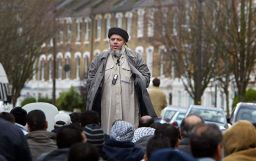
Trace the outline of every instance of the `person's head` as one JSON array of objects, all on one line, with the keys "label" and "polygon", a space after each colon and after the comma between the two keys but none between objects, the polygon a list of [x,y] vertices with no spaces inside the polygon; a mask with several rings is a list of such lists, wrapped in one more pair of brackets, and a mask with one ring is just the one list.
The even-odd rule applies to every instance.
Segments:
[{"label": "person's head", "polygon": [[43,111],[39,110],[33,110],[29,112],[27,116],[27,122],[29,131],[46,130],[48,126],[48,124],[46,118],[46,117]]},{"label": "person's head", "polygon": [[152,82],[153,84],[153,86],[158,87],[160,86],[160,79],[156,78],[154,78]]},{"label": "person's head", "polygon": [[128,33],[124,30],[120,28],[116,27],[112,27],[114,28],[110,28],[108,32],[108,36],[111,50],[117,51],[122,49],[123,46],[128,42],[129,38],[129,37]]},{"label": "person's head", "polygon": [[95,111],[86,111],[80,114],[82,115],[80,117],[81,121],[81,127],[84,127],[89,124],[100,124],[99,114]]},{"label": "person's head", "polygon": [[57,133],[56,142],[59,149],[66,148],[68,148],[72,146],[73,144],[81,142],[85,142],[86,141],[86,137],[83,131],[80,127],[73,124],[69,124],[71,125],[68,125],[61,127]]},{"label": "person's head", "polygon": [[15,119],[13,115],[11,113],[5,112],[1,112],[0,115],[0,117],[7,121],[12,122],[10,123],[15,123]]},{"label": "person's head", "polygon": [[117,141],[124,142],[131,142],[133,138],[134,132],[134,128],[132,124],[126,121],[118,120],[114,122],[111,129],[110,136],[113,139]]},{"label": "person's head", "polygon": [[101,148],[102,144],[103,146],[104,140],[104,136],[105,136],[103,131],[101,127],[97,124],[89,124],[84,127],[84,131],[87,138],[87,142],[92,144],[100,148]]},{"label": "person's head", "polygon": [[144,139],[142,138],[153,136],[155,132],[155,129],[150,127],[142,127],[135,129],[133,138],[132,142],[135,143],[141,139]]},{"label": "person's head", "polygon": [[81,114],[81,112],[74,112],[70,114],[69,113],[71,120],[72,124],[79,124],[80,126],[81,118],[80,120]]},{"label": "person's head", "polygon": [[153,152],[155,152],[157,150],[164,148],[171,148],[170,142],[166,141],[167,137],[152,136],[154,137],[150,138],[148,142],[146,147],[146,151],[144,156],[144,160],[147,161],[149,160]]},{"label": "person's head", "polygon": [[180,127],[180,132],[182,137],[188,137],[190,132],[191,132],[191,131],[196,125],[204,123],[204,122],[203,118],[198,115],[194,114],[190,114],[192,115],[189,115],[185,118],[182,120]]},{"label": "person's head", "polygon": [[26,124],[27,115],[27,111],[23,109],[20,107],[17,107],[13,108],[10,112],[15,118],[15,122],[21,125],[25,126]]},{"label": "person's head", "polygon": [[172,125],[168,124],[161,124],[159,128],[155,130],[155,136],[162,137],[167,137],[167,141],[169,141],[171,147],[173,148],[177,147],[179,142],[180,134],[178,129]]},{"label": "person's head", "polygon": [[220,161],[222,158],[222,133],[217,125],[213,124],[200,124],[196,126],[195,126],[190,135],[190,143],[191,151],[194,157],[197,158],[209,157],[215,159],[216,161]]},{"label": "person's head", "polygon": [[153,124],[154,123],[154,119],[150,116],[149,115],[145,115],[145,116],[140,117],[139,122],[139,126],[137,127],[150,127],[152,123]]},{"label": "person's head", "polygon": [[98,161],[100,157],[96,147],[88,143],[79,143],[75,144],[71,147],[68,156],[68,160],[66,161]]},{"label": "person's head", "polygon": [[237,122],[225,131],[223,137],[223,142],[225,154],[228,155],[248,149],[256,147],[256,130],[252,123],[246,120],[241,120]]},{"label": "person's head", "polygon": [[65,125],[67,125],[71,124],[71,119],[69,115],[69,114],[63,112],[59,112],[61,113],[56,114],[54,118],[54,124],[55,122],[54,127],[54,129],[56,129]]}]

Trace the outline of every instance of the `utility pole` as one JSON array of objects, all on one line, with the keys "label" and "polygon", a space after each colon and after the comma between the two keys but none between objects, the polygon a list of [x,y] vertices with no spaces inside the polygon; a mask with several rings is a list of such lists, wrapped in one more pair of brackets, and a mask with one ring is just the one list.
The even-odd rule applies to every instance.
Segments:
[{"label": "utility pole", "polygon": [[55,105],[56,101],[56,39],[54,35],[53,40],[53,66],[52,81],[53,84],[52,85],[52,104]]}]

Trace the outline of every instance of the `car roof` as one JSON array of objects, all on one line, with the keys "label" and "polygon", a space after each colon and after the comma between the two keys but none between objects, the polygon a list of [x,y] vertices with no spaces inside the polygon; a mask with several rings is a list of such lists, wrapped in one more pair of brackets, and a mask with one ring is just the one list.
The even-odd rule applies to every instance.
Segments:
[{"label": "car roof", "polygon": [[212,110],[223,111],[223,109],[219,107],[211,107],[199,105],[192,105],[188,108],[201,109],[207,109]]},{"label": "car roof", "polygon": [[179,111],[184,112],[182,111],[186,112],[188,110],[184,107],[175,106],[171,105],[169,105],[163,109],[168,110],[172,110]]}]

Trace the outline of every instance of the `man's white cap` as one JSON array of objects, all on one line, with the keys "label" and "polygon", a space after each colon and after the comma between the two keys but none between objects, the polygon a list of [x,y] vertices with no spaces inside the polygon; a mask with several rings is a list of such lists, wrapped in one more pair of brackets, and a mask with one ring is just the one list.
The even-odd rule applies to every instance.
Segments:
[{"label": "man's white cap", "polygon": [[68,114],[64,112],[59,112],[56,116],[55,114],[54,121],[56,125],[56,122],[61,121],[65,122],[65,125],[71,124],[71,119],[69,115],[70,114]]}]

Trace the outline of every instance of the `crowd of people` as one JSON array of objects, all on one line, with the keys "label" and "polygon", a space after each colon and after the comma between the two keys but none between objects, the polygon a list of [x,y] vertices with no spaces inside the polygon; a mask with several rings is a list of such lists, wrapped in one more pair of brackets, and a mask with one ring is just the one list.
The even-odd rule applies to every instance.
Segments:
[{"label": "crowd of people", "polygon": [[64,113],[60,113],[56,115],[54,120],[55,125],[53,131],[47,131],[47,121],[44,112],[40,110],[33,110],[28,113],[20,107],[16,107],[9,112],[2,112],[0,115],[0,140],[0,161],[173,161],[222,161],[240,161],[244,160],[248,161],[252,161],[256,159],[256,131],[255,127],[252,123],[243,120],[238,122],[225,131],[221,131],[218,126],[211,124],[206,124],[200,116],[194,115],[190,115],[183,119],[180,127],[167,123],[161,123],[157,122],[150,116],[146,116],[140,117],[138,126],[136,127],[132,123],[122,120],[117,120],[113,123],[109,134],[105,133],[101,127],[100,118],[98,113],[94,111],[87,111],[80,113],[75,112],[70,114]]}]

